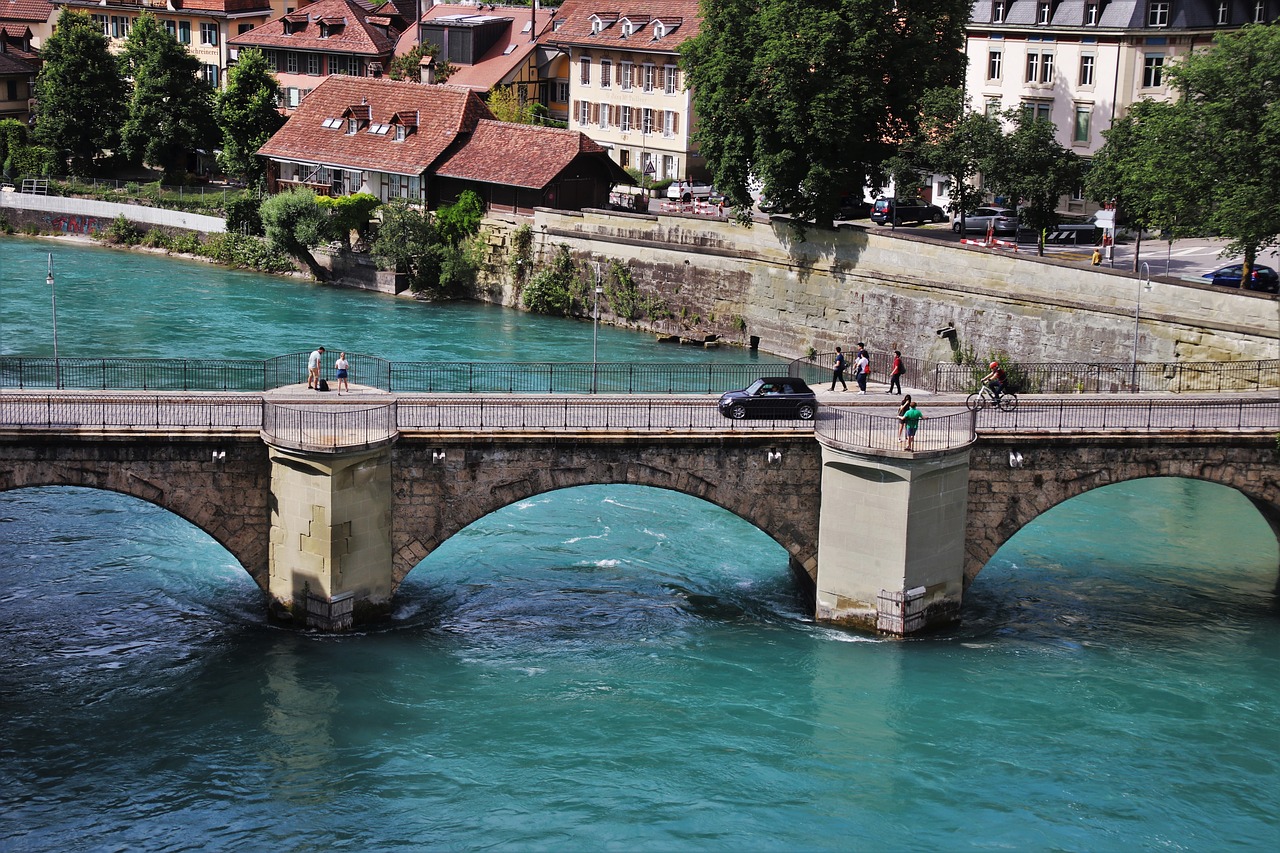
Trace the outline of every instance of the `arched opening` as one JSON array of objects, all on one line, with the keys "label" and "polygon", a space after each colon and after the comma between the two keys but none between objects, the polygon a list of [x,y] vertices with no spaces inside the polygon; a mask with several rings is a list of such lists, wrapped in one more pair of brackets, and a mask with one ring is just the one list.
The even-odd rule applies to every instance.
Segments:
[{"label": "arched opening", "polygon": [[789,571],[787,551],[754,525],[715,505],[685,494],[646,486],[615,484],[573,487],[539,494],[490,513],[447,540],[412,570],[396,593],[401,618],[424,617],[450,630],[521,634],[529,632],[563,636],[616,637],[629,644],[647,633],[685,630],[697,622],[762,624],[808,617],[801,589]]},{"label": "arched opening", "polygon": [[1274,530],[1252,502],[1237,490],[1213,482],[1171,477],[1151,477],[1118,483],[1080,494],[1046,511],[1008,540],[989,561],[967,591],[964,604],[965,631],[1027,634],[1078,642],[1122,636],[1141,642],[1190,641],[1190,633],[1243,628],[1258,620],[1274,620],[1280,550]]}]

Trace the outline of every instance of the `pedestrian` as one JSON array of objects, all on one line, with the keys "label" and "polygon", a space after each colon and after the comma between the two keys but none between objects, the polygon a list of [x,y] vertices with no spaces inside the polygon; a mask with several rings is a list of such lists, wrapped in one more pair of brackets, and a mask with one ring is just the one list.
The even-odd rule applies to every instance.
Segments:
[{"label": "pedestrian", "polygon": [[899,419],[898,439],[900,444],[902,443],[905,424],[901,419],[905,412],[914,406],[911,395],[905,395],[897,411],[897,415]]},{"label": "pedestrian", "polygon": [[835,352],[835,359],[833,369],[833,375],[830,390],[834,392],[836,382],[839,381],[843,391],[847,391],[847,384],[844,379],[844,373],[847,366],[847,359],[843,352],[841,347],[837,346]]},{"label": "pedestrian", "polygon": [[1093,266],[1098,266],[1101,264],[1102,258],[1101,252],[1099,248],[1095,247],[1092,253],[1091,262]]},{"label": "pedestrian", "polygon": [[864,348],[863,350],[860,343],[858,356],[854,363],[855,375],[855,379],[859,387],[859,394],[865,394],[867,382],[870,371],[870,365],[868,356]]},{"label": "pedestrian", "polygon": [[901,380],[904,370],[900,350],[893,350],[894,356],[890,374],[888,393],[894,393],[896,387],[897,393],[902,394]]},{"label": "pedestrian", "polygon": [[339,357],[335,363],[336,378],[338,382],[338,392],[339,396],[345,388],[349,394],[348,376],[349,364],[345,352],[341,352]]},{"label": "pedestrian", "polygon": [[308,389],[320,390],[320,378],[322,357],[325,352],[325,348],[322,345],[310,353],[307,364],[308,374],[307,385]]},{"label": "pedestrian", "polygon": [[900,417],[901,422],[905,425],[906,440],[903,448],[909,452],[914,452],[914,441],[919,423],[924,417],[918,408],[913,404]]}]

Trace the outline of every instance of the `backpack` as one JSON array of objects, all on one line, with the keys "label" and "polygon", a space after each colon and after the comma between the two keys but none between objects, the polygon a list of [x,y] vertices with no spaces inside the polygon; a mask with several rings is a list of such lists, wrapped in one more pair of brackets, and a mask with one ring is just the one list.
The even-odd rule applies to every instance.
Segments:
[{"label": "backpack", "polygon": [[318,390],[321,392],[329,392],[330,389],[326,379],[321,378],[319,381]]}]

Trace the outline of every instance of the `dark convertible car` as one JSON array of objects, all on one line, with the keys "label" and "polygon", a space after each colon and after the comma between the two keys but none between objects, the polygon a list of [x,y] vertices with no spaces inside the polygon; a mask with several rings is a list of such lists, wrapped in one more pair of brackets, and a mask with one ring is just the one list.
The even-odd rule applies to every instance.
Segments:
[{"label": "dark convertible car", "polygon": [[731,419],[756,418],[813,420],[817,409],[816,395],[803,380],[791,377],[763,377],[755,381],[745,389],[724,393],[717,404],[721,414]]}]

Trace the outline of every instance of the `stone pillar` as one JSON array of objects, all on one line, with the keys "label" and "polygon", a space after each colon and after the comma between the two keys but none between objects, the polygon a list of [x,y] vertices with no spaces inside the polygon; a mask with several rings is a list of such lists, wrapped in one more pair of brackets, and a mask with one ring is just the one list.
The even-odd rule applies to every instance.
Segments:
[{"label": "stone pillar", "polygon": [[885,633],[904,634],[950,623],[958,617],[963,588],[969,454],[968,448],[925,453],[852,452],[824,445],[815,619]]},{"label": "stone pillar", "polygon": [[269,593],[275,602],[291,608],[297,619],[305,613],[307,626],[340,631],[350,627],[355,608],[386,606],[392,595],[392,528],[391,446],[345,453],[306,452],[270,446],[272,503],[269,563]]}]

